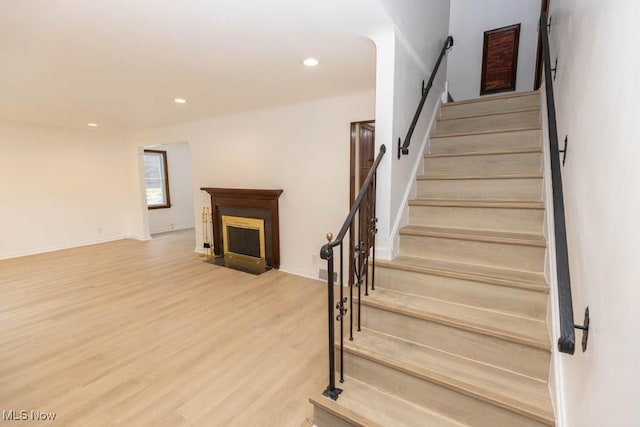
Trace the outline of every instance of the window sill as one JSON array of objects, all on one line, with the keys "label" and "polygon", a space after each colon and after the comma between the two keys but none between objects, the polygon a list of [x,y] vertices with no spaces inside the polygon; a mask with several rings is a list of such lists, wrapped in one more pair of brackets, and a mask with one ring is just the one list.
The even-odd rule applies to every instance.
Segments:
[{"label": "window sill", "polygon": [[171,204],[166,204],[168,205],[158,205],[148,206],[148,210],[162,209],[166,209],[171,208]]}]

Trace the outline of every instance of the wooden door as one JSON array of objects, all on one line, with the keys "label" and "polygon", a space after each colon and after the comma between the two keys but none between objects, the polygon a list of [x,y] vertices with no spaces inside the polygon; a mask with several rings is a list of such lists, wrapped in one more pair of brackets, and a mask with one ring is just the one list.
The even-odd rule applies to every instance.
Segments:
[{"label": "wooden door", "polygon": [[[375,160],[374,156],[375,146],[375,127],[370,124],[362,124],[359,131],[360,149],[359,162],[360,171],[359,175],[360,179],[359,188],[360,190]],[[369,247],[371,244],[371,236],[369,233],[369,219],[373,216],[374,200],[371,193],[370,197],[364,199],[361,208],[362,223],[365,228],[363,232],[366,236],[365,241]],[[371,184],[371,189],[374,187]]]},{"label": "wooden door", "polygon": [[[351,122],[350,179],[350,190],[349,209],[352,206],[361,188],[363,183],[375,161],[375,121]],[[368,200],[364,199],[360,209],[360,213],[356,216],[354,226],[350,229],[349,238],[349,254],[354,254],[355,245],[362,242],[369,246],[372,244],[368,220],[373,214],[374,199],[371,196]],[[348,257],[349,263],[349,278],[350,284],[354,279],[354,259],[351,255]]]},{"label": "wooden door", "polygon": [[521,23],[484,32],[483,54],[481,80],[480,95],[483,95],[516,90],[516,82],[518,57],[519,38]]},{"label": "wooden door", "polygon": [[366,123],[360,125],[359,128],[359,180],[358,190],[360,189],[365,179],[375,160],[374,156],[375,146],[375,129],[374,124]]},{"label": "wooden door", "polygon": [[[351,124],[351,169],[350,192],[350,206],[353,204],[375,160],[375,121],[367,121],[365,122],[355,122]],[[367,236],[368,230],[368,220],[373,214],[374,201],[372,196],[364,199],[360,209],[360,214],[356,219],[357,223],[354,229],[355,234],[354,237],[356,245],[359,241],[370,242]],[[360,224],[363,224],[363,229],[358,228]]]}]

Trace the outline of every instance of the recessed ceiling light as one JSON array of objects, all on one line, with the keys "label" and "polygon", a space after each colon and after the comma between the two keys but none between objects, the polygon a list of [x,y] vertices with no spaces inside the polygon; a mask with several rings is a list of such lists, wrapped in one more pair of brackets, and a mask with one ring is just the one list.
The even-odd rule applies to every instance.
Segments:
[{"label": "recessed ceiling light", "polygon": [[87,125],[90,127],[98,127],[98,124],[94,123],[88,123]]},{"label": "recessed ceiling light", "polygon": [[179,104],[183,104],[187,103],[187,100],[183,98],[176,98],[175,97],[174,102]]},{"label": "recessed ceiling light", "polygon": [[313,58],[306,58],[302,63],[306,66],[310,67],[314,67],[318,65],[319,63],[319,61],[317,59]]}]

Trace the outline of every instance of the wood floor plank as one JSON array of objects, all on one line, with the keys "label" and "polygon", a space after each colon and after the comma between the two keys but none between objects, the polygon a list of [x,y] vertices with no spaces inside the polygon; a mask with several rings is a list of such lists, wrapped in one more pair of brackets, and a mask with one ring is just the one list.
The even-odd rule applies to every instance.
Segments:
[{"label": "wood floor plank", "polygon": [[37,409],[56,412],[58,425],[119,425],[216,426],[220,425],[299,426],[302,420],[313,417],[312,407],[306,399],[323,388],[326,381],[326,288],[322,282],[273,271],[255,276],[201,262],[193,252],[194,230],[185,230],[156,236],[149,242],[127,240],[0,261],[0,382],[0,400],[7,409]]}]

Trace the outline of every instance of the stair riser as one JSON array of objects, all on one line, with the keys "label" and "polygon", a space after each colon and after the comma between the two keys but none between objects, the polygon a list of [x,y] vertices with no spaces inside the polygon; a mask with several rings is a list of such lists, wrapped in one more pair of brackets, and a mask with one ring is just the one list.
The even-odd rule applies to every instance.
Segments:
[{"label": "stair riser", "polygon": [[486,116],[465,118],[441,120],[437,120],[435,130],[436,135],[484,131],[494,131],[538,127],[540,124],[540,110],[532,111],[509,113]]},{"label": "stair riser", "polygon": [[544,211],[540,209],[481,208],[469,207],[416,206],[409,206],[409,225],[425,226],[481,229],[488,230],[496,230],[527,233],[542,233],[544,216]]},{"label": "stair riser", "polygon": [[494,151],[498,150],[531,148],[536,149],[541,147],[541,131],[537,130],[524,131],[489,134],[471,135],[454,137],[438,138],[430,138],[430,154],[437,154],[463,152]]},{"label": "stair riser", "polygon": [[367,305],[365,297],[362,308],[362,326],[369,329],[442,350],[485,363],[546,381],[548,377],[549,357],[549,352],[541,349],[496,337],[462,329],[433,321],[421,319]]},{"label": "stair riser", "polygon": [[429,407],[451,419],[470,425],[481,427],[510,426],[518,426],[537,427],[545,425],[519,414],[467,395],[430,381],[422,379],[354,354],[346,353],[345,365],[348,369],[349,375],[382,390],[419,405]]},{"label": "stair riser", "polygon": [[430,258],[463,263],[485,265],[494,267],[536,272],[544,272],[545,247],[541,247],[461,240],[408,235],[400,235],[400,254],[404,256]]},{"label": "stair riser", "polygon": [[338,417],[326,410],[320,407],[314,405],[314,425],[318,427],[351,427],[355,425],[348,422]]},{"label": "stair riser", "polygon": [[385,289],[443,300],[503,312],[517,314],[541,320],[546,319],[547,299],[547,294],[530,290],[502,286],[447,277],[433,275],[376,266],[376,288]]},{"label": "stair riser", "polygon": [[470,103],[457,104],[453,103],[447,104],[443,104],[440,114],[441,118],[475,114],[505,112],[521,109],[534,108],[540,107],[540,94],[533,94],[531,95],[521,96],[502,99],[497,99],[485,98],[481,101]]},{"label": "stair riser", "polygon": [[536,153],[503,154],[448,157],[429,157],[425,158],[424,172],[428,175],[486,175],[523,173],[540,174],[542,170],[542,153]]},{"label": "stair riser", "polygon": [[459,180],[423,180],[421,179],[417,181],[417,194],[418,198],[435,198],[461,200],[494,200],[539,201],[542,197],[542,178],[525,178],[523,179],[479,179],[467,180],[463,179]]}]

